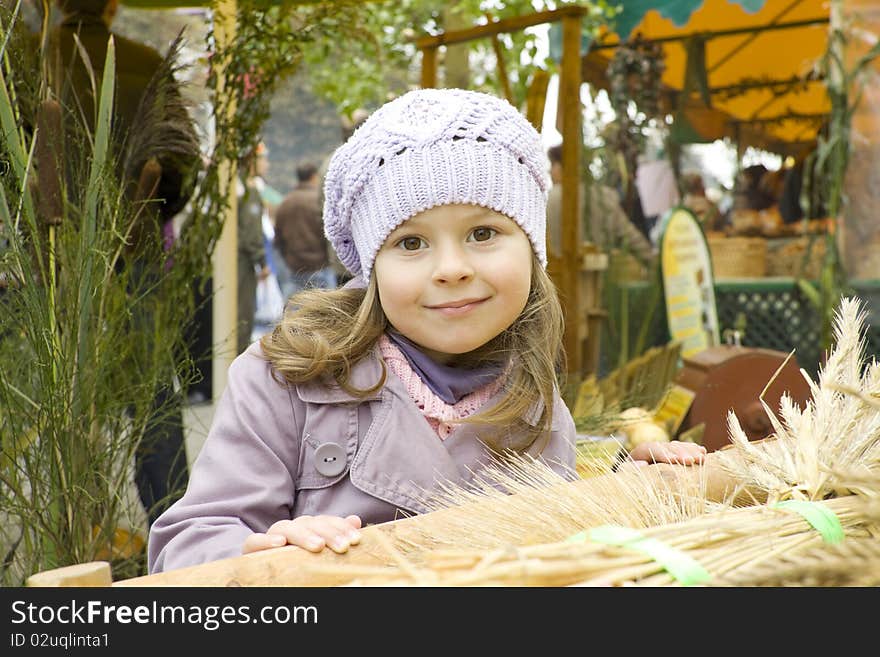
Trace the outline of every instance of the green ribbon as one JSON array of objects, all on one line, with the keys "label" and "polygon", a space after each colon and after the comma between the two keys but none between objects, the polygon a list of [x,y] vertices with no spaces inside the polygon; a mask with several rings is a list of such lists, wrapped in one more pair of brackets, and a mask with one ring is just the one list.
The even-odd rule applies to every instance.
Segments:
[{"label": "green ribbon", "polygon": [[703,583],[711,579],[711,575],[695,560],[683,552],[668,545],[657,539],[643,536],[639,531],[621,526],[606,525],[580,532],[566,539],[571,542],[584,542],[588,540],[598,543],[628,548],[647,555],[660,565],[682,585],[689,586]]},{"label": "green ribbon", "polygon": [[802,516],[814,529],[818,531],[826,543],[833,544],[841,542],[845,536],[844,531],[836,514],[825,506],[815,502],[799,500],[788,500],[776,503],[773,507],[796,512]]}]

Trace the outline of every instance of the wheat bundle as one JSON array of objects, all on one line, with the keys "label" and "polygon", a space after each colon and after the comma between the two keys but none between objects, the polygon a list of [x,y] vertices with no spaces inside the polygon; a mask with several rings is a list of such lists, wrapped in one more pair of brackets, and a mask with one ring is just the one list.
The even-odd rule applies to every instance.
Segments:
[{"label": "wheat bundle", "polygon": [[756,563],[747,565],[719,580],[719,584],[744,586],[879,586],[880,581],[880,533],[876,530],[880,522],[880,467],[877,463],[869,465],[860,464],[856,471],[838,471],[833,474],[842,487],[853,491],[866,502],[863,510],[865,518],[871,522],[866,527],[870,536],[862,538],[848,537],[846,541],[832,545],[825,545],[793,554],[785,554]]},{"label": "wheat bundle", "polygon": [[610,522],[642,527],[684,520],[720,507],[716,501],[735,496],[737,488],[714,464],[714,457],[702,468],[657,465],[647,468],[637,468],[624,464],[618,472],[570,482],[536,460],[520,458],[488,471],[473,490],[448,488],[445,495],[426,499],[435,508],[432,512],[363,528],[361,542],[343,555],[326,550],[316,554],[290,546],[115,582],[115,586],[331,586],[349,584],[363,573],[394,576],[396,567],[406,571],[424,564],[433,551],[446,548],[488,550],[558,541],[587,526]]},{"label": "wheat bundle", "polygon": [[[818,550],[825,539],[799,515],[783,508],[761,505],[710,513],[687,521],[644,529],[638,532],[638,539],[617,545],[602,543],[600,527],[565,541],[526,546],[514,546],[493,550],[438,550],[429,554],[423,564],[409,563],[402,554],[395,554],[396,567],[341,567],[351,575],[350,584],[376,586],[534,586],[613,585],[667,586],[682,583],[720,585],[735,582],[739,572],[749,572],[763,564],[774,562],[783,556]],[[835,515],[847,540],[869,541],[877,534],[878,507],[857,495],[827,500],[820,505]],[[316,562],[312,567],[317,575],[327,567]],[[656,558],[661,547],[667,558]],[[656,548],[641,550],[639,544]],[[394,554],[394,547],[388,544],[389,553]]]},{"label": "wheat bundle", "polygon": [[[655,586],[684,583],[730,584],[745,581],[758,582],[770,564],[802,557],[808,565],[802,572],[813,572],[823,553],[840,567],[845,560],[863,559],[866,571],[875,572],[878,552],[865,547],[879,534],[880,480],[876,475],[880,459],[880,410],[875,400],[880,394],[880,368],[875,361],[864,364],[864,313],[859,302],[844,298],[835,318],[835,346],[812,387],[813,397],[803,410],[783,395],[779,422],[765,405],[776,433],[767,441],[749,442],[734,413],[728,418],[732,445],[717,455],[724,469],[747,487],[766,495],[767,503],[743,508],[710,505],[705,495],[705,480],[698,488],[659,485],[656,477],[641,479],[633,469],[607,478],[602,494],[586,500],[577,485],[549,487],[538,463],[524,462],[496,471],[472,490],[447,489],[444,503],[458,506],[462,513],[446,515],[445,526],[427,514],[424,535],[417,533],[420,547],[441,546],[412,558],[389,540],[386,544],[392,566],[350,569],[351,583],[375,585],[512,585],[633,584]],[[581,543],[563,539],[579,528],[621,520],[631,539],[608,546],[595,531],[580,534]],[[809,518],[817,514],[829,517],[840,536],[832,538]],[[778,504],[788,500],[811,505],[802,515]],[[690,575],[675,575],[669,561],[689,564]],[[442,535],[454,536],[458,548],[442,547]],[[309,567],[319,574],[325,567],[317,562]],[[844,536],[845,547],[833,545]],[[657,558],[658,550],[668,559]]]}]

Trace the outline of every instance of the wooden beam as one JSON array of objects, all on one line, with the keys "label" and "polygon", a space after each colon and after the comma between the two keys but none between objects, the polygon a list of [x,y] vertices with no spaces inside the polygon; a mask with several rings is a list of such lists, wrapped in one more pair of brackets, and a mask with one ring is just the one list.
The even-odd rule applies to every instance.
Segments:
[{"label": "wooden beam", "polygon": [[785,121],[799,121],[820,123],[827,119],[829,113],[803,113],[790,112],[768,117],[758,117],[751,119],[731,119],[729,123],[743,125],[777,123]]},{"label": "wooden beam", "polygon": [[550,78],[550,74],[544,69],[540,68],[536,68],[533,73],[531,82],[527,90],[526,107],[526,117],[533,126],[538,132],[542,132],[544,114],[546,105],[546,99]]},{"label": "wooden beam", "polygon": [[532,14],[504,19],[462,30],[446,32],[438,35],[425,36],[414,40],[415,45],[420,49],[463,42],[508,32],[515,32],[526,28],[551,22],[556,22],[567,17],[575,17],[579,19],[588,12],[585,7],[574,5],[567,5],[554,10],[539,12]]},{"label": "wooden beam", "polygon": [[34,574],[27,578],[26,587],[106,587],[112,585],[112,572],[109,562],[103,561],[96,561],[62,567]]},{"label": "wooden beam", "polygon": [[755,89],[759,89],[781,87],[792,87],[805,86],[812,83],[824,83],[825,77],[822,73],[805,77],[797,76],[793,76],[784,79],[744,80],[740,82],[727,85],[711,87],[709,89],[710,94],[722,93],[730,91],[747,91]]}]

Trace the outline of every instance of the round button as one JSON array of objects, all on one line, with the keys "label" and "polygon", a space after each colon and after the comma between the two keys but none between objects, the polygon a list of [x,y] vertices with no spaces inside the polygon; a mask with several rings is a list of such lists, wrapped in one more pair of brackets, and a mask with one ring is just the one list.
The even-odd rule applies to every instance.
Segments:
[{"label": "round button", "polygon": [[343,472],[346,466],[346,454],[342,447],[334,443],[326,443],[319,445],[315,452],[315,466],[320,474],[330,477],[338,475]]}]

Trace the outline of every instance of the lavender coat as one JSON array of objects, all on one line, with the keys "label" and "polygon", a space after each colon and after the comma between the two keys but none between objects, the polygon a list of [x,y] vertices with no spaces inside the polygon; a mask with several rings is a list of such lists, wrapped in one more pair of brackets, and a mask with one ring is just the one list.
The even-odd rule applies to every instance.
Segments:
[{"label": "lavender coat", "polygon": [[[232,362],[226,388],[217,407],[206,442],[195,461],[186,494],[153,523],[148,542],[148,567],[151,574],[239,555],[245,538],[253,532],[263,532],[274,522],[303,515],[359,515],[365,525],[390,521],[405,515],[426,512],[426,491],[438,491],[437,483],[445,480],[462,486],[493,459],[478,437],[480,425],[460,425],[443,441],[434,433],[398,378],[389,372],[385,386],[369,397],[358,399],[339,389],[317,385],[282,386],[272,377],[272,365],[262,358],[258,342]],[[540,456],[556,470],[571,479],[574,468],[575,425],[567,408],[557,395],[554,406],[551,439]],[[372,386],[381,378],[382,366],[378,352],[352,369],[352,384],[360,390]],[[345,457],[344,469],[333,477],[320,474],[315,452],[329,442],[339,446],[330,448]]]}]

